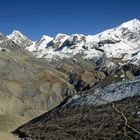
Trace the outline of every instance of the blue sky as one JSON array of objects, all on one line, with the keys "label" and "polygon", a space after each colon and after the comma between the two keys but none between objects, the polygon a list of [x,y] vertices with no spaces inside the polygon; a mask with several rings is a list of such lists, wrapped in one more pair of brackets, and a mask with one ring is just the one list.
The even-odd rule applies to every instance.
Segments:
[{"label": "blue sky", "polygon": [[75,33],[81,33],[86,35],[91,34],[95,34],[104,30],[117,26],[123,22],[130,20],[135,18],[140,19],[140,0],[0,0],[0,32],[3,32],[5,34],[10,34],[14,30],[19,30],[33,40],[37,40],[39,38],[44,34],[51,35],[49,36],[54,36],[58,33],[72,34]]}]

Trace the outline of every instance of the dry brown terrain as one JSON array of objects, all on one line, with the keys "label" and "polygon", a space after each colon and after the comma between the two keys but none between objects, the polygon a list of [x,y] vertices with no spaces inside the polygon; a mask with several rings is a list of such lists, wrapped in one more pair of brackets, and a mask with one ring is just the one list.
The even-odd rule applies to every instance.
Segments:
[{"label": "dry brown terrain", "polygon": [[35,140],[130,140],[128,139],[139,140],[140,138],[140,106],[139,101],[140,103],[140,97],[134,97],[132,98],[128,98],[112,103],[106,105],[102,105],[97,107],[93,106],[77,106],[72,108],[66,107],[68,108],[63,108],[59,107],[33,120],[21,127],[15,131],[14,130],[14,134],[18,134],[21,137],[26,138],[23,140],[30,140],[28,139]]},{"label": "dry brown terrain", "polygon": [[0,140],[17,140],[17,137],[10,133],[6,132],[0,132]]}]

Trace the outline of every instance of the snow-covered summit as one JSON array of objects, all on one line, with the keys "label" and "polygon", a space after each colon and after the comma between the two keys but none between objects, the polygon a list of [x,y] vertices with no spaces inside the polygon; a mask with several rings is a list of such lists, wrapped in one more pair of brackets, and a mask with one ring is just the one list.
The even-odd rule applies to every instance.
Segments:
[{"label": "snow-covered summit", "polygon": [[45,35],[43,35],[36,43],[36,47],[38,50],[45,49],[45,48],[49,42],[53,40],[53,38],[49,36]]},{"label": "snow-covered summit", "polygon": [[34,43],[19,31],[18,30],[14,30],[11,34],[7,36],[9,39],[13,41],[20,46],[27,47],[31,45],[32,44]]},{"label": "snow-covered summit", "polygon": [[131,20],[127,22],[121,24],[120,27],[129,28],[130,30],[137,29],[140,27],[140,21],[138,19],[134,19],[132,20]]},{"label": "snow-covered summit", "polygon": [[40,52],[44,51],[47,46],[48,43],[53,40],[53,38],[49,36],[45,35],[42,35],[40,39],[38,41],[34,42],[33,43],[33,44],[25,48],[29,51],[31,52],[35,52],[38,53],[36,52],[42,53]]},{"label": "snow-covered summit", "polygon": [[115,28],[104,31],[94,36],[95,38],[95,36],[100,40],[109,39],[119,41],[124,41],[133,42],[137,41],[134,39],[139,38],[140,28],[140,21],[136,19],[132,20],[131,20],[127,22],[123,23],[119,26]]},{"label": "snow-covered summit", "polygon": [[12,35],[16,35],[23,36],[23,35],[20,31],[16,30],[14,30],[11,35],[12,37]]},{"label": "snow-covered summit", "polygon": [[52,40],[53,38],[49,36],[45,35],[43,35],[40,40],[47,40],[48,42]]}]

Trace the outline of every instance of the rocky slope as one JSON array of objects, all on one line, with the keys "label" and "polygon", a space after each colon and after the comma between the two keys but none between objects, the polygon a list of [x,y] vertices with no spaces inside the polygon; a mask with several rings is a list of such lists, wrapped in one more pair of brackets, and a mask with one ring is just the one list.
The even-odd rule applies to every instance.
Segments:
[{"label": "rocky slope", "polygon": [[[57,140],[80,140],[78,139],[87,140],[126,140],[133,139],[138,140],[140,139],[140,135],[132,129],[130,129],[127,125],[125,128],[125,121],[121,114],[116,111],[112,106],[113,102],[112,104],[102,105],[97,107],[93,106],[79,107],[67,108],[61,111],[57,110],[54,110],[46,115],[40,117],[32,121],[21,127],[13,132],[15,135],[19,135],[21,138],[21,140]],[[138,98],[128,98],[121,101],[114,102],[116,108],[120,110],[127,116],[128,124],[136,130],[140,130],[139,124],[140,122],[139,105],[140,97],[136,97]]]},{"label": "rocky slope", "polygon": [[75,140],[79,139],[104,140],[102,139],[108,140],[112,139],[114,140],[118,139],[119,140],[126,140],[131,139],[140,140],[140,129],[139,125],[140,121],[140,108],[139,104],[140,98],[139,86],[140,82],[139,76],[131,81],[118,83],[117,85],[113,84],[104,88],[97,91],[93,91],[91,90],[85,93],[85,92],[68,99],[63,102],[56,108],[34,119],[22,126],[15,130],[13,133],[18,136],[22,139],[26,140],[30,139],[35,140],[60,140],[58,139],[65,140]]},{"label": "rocky slope", "polygon": [[1,47],[0,56],[0,111],[0,130],[10,130],[10,131],[23,123],[28,120],[38,115],[51,109],[56,106],[68,95],[75,93],[75,89],[69,82],[69,76],[63,73],[58,71],[50,64],[43,60],[36,59],[28,52],[21,47],[17,45],[12,41],[7,38],[3,35],[1,36],[0,49]]}]

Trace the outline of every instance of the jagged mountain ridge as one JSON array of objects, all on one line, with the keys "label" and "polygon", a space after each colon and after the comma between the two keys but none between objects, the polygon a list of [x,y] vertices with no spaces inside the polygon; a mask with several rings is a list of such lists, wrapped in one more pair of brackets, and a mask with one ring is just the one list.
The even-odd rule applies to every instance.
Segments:
[{"label": "jagged mountain ridge", "polygon": [[[63,34],[59,34],[54,38],[52,38],[48,36],[43,38],[43,37],[39,40],[35,42],[34,41],[30,47],[30,44],[27,48],[31,53],[32,51],[34,55],[39,58],[45,58],[49,60],[56,59],[61,58],[59,59],[66,58],[72,58],[79,54],[85,59],[93,59],[97,60],[103,56],[104,54],[110,59],[116,58],[121,59],[124,61],[131,61],[134,63],[139,65],[139,58],[137,54],[139,53],[140,48],[140,21],[136,19],[124,23],[119,26],[115,28],[104,31],[96,35],[93,35],[85,36],[81,34],[74,34],[70,36],[68,35]],[[9,36],[14,36],[13,34]]]}]

